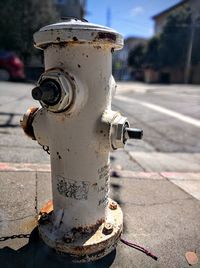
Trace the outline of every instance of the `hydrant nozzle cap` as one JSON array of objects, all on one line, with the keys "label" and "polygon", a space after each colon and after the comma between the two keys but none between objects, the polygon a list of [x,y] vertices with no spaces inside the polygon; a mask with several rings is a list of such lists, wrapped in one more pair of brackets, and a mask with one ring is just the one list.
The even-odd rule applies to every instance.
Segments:
[{"label": "hydrant nozzle cap", "polygon": [[60,99],[61,95],[61,91],[59,86],[55,81],[51,81],[49,78],[49,80],[45,80],[38,86],[32,89],[32,95],[33,99],[44,102],[45,104],[49,105],[53,105],[57,104]]},{"label": "hydrant nozzle cap", "polygon": [[123,37],[119,33],[114,30],[110,28],[95,24],[90,23],[76,19],[69,19],[69,20],[45,26],[38,31],[34,35],[34,40],[36,48],[45,49],[49,44],[70,43],[83,44],[85,43],[102,45],[105,44],[109,47],[114,48],[115,50],[123,48]]}]

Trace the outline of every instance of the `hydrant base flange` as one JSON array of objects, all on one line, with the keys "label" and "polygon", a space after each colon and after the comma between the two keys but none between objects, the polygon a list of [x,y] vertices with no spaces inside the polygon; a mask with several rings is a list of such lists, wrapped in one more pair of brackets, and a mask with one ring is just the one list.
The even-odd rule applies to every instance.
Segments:
[{"label": "hydrant base flange", "polygon": [[[94,261],[101,258],[105,256],[111,252],[115,249],[120,238],[122,232],[123,222],[123,216],[122,211],[119,205],[111,199],[109,199],[107,210],[107,215],[105,221],[98,224],[94,227],[72,229],[70,232],[65,232],[60,228],[55,228],[53,220],[53,211],[50,210],[51,204],[48,202],[41,211],[41,215],[45,215],[44,220],[40,217],[39,224],[39,233],[42,239],[47,245],[55,250],[59,253],[63,255],[69,256],[72,261],[80,263]],[[116,205],[114,208],[112,205],[114,202]],[[45,213],[46,207],[47,209]]]}]

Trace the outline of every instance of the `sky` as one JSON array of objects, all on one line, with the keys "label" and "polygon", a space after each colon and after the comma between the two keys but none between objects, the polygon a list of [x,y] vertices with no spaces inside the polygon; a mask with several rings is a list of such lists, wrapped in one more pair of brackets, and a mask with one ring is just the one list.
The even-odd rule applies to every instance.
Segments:
[{"label": "sky", "polygon": [[[179,0],[87,0],[87,13],[86,18],[89,22],[103,25],[108,26],[116,30],[121,33],[125,37],[133,36],[140,37],[144,37],[148,38],[152,36],[154,32],[154,24],[151,18],[153,16],[181,1]],[[110,15],[110,22],[108,22],[107,17],[108,12]]]}]

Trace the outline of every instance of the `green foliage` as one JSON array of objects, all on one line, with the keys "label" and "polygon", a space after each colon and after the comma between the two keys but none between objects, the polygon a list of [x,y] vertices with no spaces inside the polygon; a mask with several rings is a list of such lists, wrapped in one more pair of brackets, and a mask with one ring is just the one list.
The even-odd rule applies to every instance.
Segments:
[{"label": "green foliage", "polygon": [[160,63],[159,50],[160,40],[159,36],[153,36],[148,42],[146,46],[146,48],[144,58],[144,67],[152,68],[156,69],[160,67]]},{"label": "green foliage", "polygon": [[200,46],[200,18],[198,18],[195,20],[194,29],[194,35],[193,42],[192,59],[192,65],[195,65],[199,63],[200,61],[200,48],[199,50]]},{"label": "green foliage", "polygon": [[140,44],[138,45],[129,52],[128,61],[128,65],[135,69],[142,69],[143,67],[154,68],[158,68],[160,67],[159,48],[159,37],[155,36],[156,37],[151,38],[146,45],[142,44]]},{"label": "green foliage", "polygon": [[145,46],[142,44],[140,44],[135,47],[135,48],[130,51],[128,58],[128,65],[134,67],[132,68],[138,69],[142,68],[143,62],[144,64],[144,60]]},{"label": "green foliage", "polygon": [[159,49],[159,57],[161,66],[167,66],[174,67],[178,66],[183,68],[185,65],[190,38],[191,32],[191,27],[192,21],[191,14],[190,10],[186,9],[181,11],[174,13],[168,17],[167,22],[160,36]]},{"label": "green foliage", "polygon": [[52,1],[50,0],[0,0],[0,18],[1,16],[0,25],[0,49],[10,50],[15,51],[27,64],[32,54],[37,52],[33,47],[33,33],[37,31],[41,27],[52,22],[55,22],[56,18],[56,12],[53,7]]}]

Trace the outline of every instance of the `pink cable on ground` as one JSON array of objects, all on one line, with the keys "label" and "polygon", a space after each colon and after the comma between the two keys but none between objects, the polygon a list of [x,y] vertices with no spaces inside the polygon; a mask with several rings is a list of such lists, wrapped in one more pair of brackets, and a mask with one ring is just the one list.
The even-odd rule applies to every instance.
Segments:
[{"label": "pink cable on ground", "polygon": [[136,244],[130,242],[122,238],[120,238],[121,242],[124,243],[124,244],[136,249],[137,250],[138,250],[144,253],[148,256],[149,256],[155,260],[157,261],[158,259],[158,257],[153,254],[149,251],[143,247]]}]

